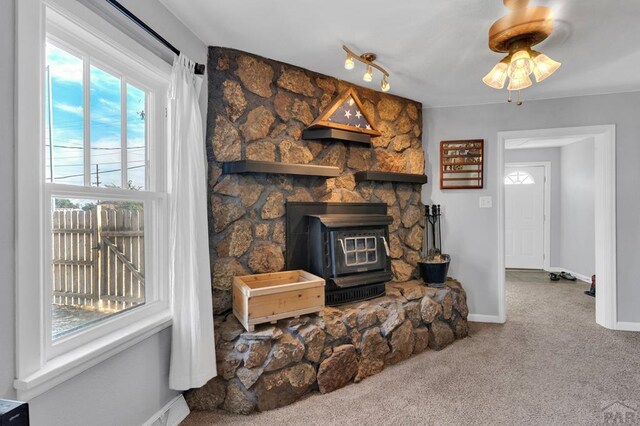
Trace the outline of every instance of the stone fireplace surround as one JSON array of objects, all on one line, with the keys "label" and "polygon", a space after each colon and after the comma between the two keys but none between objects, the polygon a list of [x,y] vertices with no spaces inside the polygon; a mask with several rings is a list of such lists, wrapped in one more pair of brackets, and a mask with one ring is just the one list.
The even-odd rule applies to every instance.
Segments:
[{"label": "stone fireplace surround", "polygon": [[[271,409],[291,403],[310,391],[328,392],[381,371],[384,366],[398,362],[429,347],[438,349],[467,334],[467,315],[466,294],[458,282],[449,279],[447,288],[440,290],[430,289],[415,280],[423,235],[421,185],[384,182],[356,182],[355,172],[368,170],[418,174],[424,174],[424,152],[422,146],[422,105],[417,102],[357,86],[297,67],[232,49],[210,46],[208,62],[209,93],[207,127],[207,153],[209,165],[209,229],[218,376],[203,387],[186,393],[191,409],[223,409],[240,413]],[[246,333],[231,313],[231,286],[234,275],[281,271],[285,266],[285,205],[287,201],[358,202],[383,202],[394,220],[389,227],[390,252],[394,282],[387,284],[387,296],[336,308],[326,308],[324,319],[311,315],[258,327],[254,333]],[[344,89],[354,88],[373,124],[383,135],[372,138],[372,146],[336,141],[302,140],[302,132]],[[335,166],[342,174],[336,178],[258,174],[222,174],[222,162],[252,160]]]},{"label": "stone fireplace surround", "polygon": [[[407,281],[418,276],[416,267],[423,236],[422,220],[424,207],[421,203],[421,185],[374,182],[356,182],[354,174],[359,171],[373,170],[423,174],[425,161],[421,138],[422,130],[422,107],[420,103],[348,84],[333,78],[236,50],[210,47],[208,60],[209,94],[207,128],[207,152],[209,164],[210,236],[214,313],[220,314],[231,309],[231,284],[234,275],[280,271],[285,267],[285,202],[290,201],[356,202],[382,202],[388,205],[388,214],[395,219],[389,230],[393,273],[395,281]],[[372,139],[372,145],[334,141],[302,140],[302,132],[344,89],[353,87],[381,135]],[[336,178],[309,177],[268,174],[222,174],[222,162],[239,160],[256,160],[334,166],[340,169],[341,175]]]}]

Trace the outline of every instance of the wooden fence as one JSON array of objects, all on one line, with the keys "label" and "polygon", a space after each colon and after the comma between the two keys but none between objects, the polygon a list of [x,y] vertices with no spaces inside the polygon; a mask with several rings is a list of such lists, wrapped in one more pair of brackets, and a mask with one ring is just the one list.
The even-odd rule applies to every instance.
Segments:
[{"label": "wooden fence", "polygon": [[121,310],[144,302],[144,216],[143,211],[99,205],[89,210],[71,209],[54,209],[52,220],[52,262],[53,304],[80,305],[109,311],[114,310]]}]

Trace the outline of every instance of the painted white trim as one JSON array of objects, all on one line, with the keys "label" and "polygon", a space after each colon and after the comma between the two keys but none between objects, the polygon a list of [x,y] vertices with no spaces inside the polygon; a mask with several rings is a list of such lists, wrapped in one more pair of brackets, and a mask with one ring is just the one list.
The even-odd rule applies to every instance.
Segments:
[{"label": "painted white trim", "polygon": [[498,243],[497,276],[498,298],[498,316],[500,324],[506,322],[506,292],[505,259],[505,202],[504,168],[505,162],[504,158],[505,154],[505,141],[498,132],[497,143],[498,141],[497,158],[497,176],[501,177],[496,179],[498,188],[497,187],[496,197],[498,221],[497,235]]},{"label": "painted white trim", "polygon": [[[111,21],[85,3],[74,0],[40,0],[62,15],[63,19],[71,19],[74,23],[79,23],[78,27],[90,33],[94,42],[101,43],[105,48],[110,50],[113,55],[121,60],[126,57],[131,61],[135,62],[138,70],[143,73],[143,81],[155,80],[171,74],[171,65],[151,51],[147,47],[113,25]],[[66,29],[74,31],[78,34],[77,29]],[[81,38],[87,36],[80,34]]]},{"label": "painted white trim", "polygon": [[617,266],[616,229],[616,133],[615,126],[604,126],[603,132],[596,135],[595,140],[595,230],[596,252],[595,273],[597,277],[596,306],[596,322],[607,328],[614,328],[617,321],[617,279],[616,270]]},{"label": "painted white trim", "polygon": [[511,150],[518,150],[522,149],[526,150],[533,149],[542,149],[562,147],[575,143],[584,141],[585,137],[567,137],[563,138],[554,137],[550,138],[539,138],[534,140],[525,138],[521,140],[511,139],[506,142],[506,149]]},{"label": "painted white trim", "polygon": [[[596,322],[607,329],[615,329],[617,325],[616,239],[616,127],[612,124],[606,125],[498,132],[497,137],[498,142],[496,171],[500,177],[504,169],[505,140],[515,138],[539,138],[581,136],[590,136],[595,138],[595,209],[596,273],[598,280],[598,289],[596,293]],[[497,179],[498,223],[498,268],[499,312],[504,313],[506,300],[504,268],[504,186],[502,180]]]},{"label": "painted white trim", "polygon": [[[166,263],[160,260],[166,256],[166,194],[160,192],[165,190],[165,151],[150,143],[154,161],[149,166],[158,185],[150,189],[161,193],[152,194],[132,191],[129,197],[124,190],[98,189],[94,195],[112,195],[117,199],[142,199],[154,208],[145,209],[145,222],[150,226],[144,255],[156,265],[147,269],[148,292],[145,305],[113,317],[93,327],[52,343],[49,326],[50,282],[47,277],[48,246],[46,242],[49,196],[53,193],[84,194],[89,188],[44,183],[43,102],[46,24],[47,12],[55,15],[59,21],[67,11],[57,7],[62,3],[73,9],[70,18],[78,16],[81,22],[85,18],[97,24],[102,19],[74,0],[23,0],[16,3],[16,71],[15,75],[16,149],[16,206],[15,232],[16,252],[16,379],[14,383],[20,400],[28,400],[44,392],[171,325],[172,316],[166,272]],[[149,100],[149,117],[158,117],[148,128],[149,140],[165,141],[165,122],[162,112],[165,105],[164,96],[169,77],[167,64],[155,57],[140,74],[148,84],[154,83],[155,100]],[[111,28],[111,32],[97,31],[94,35],[103,42],[122,36]],[[147,52],[138,62],[154,57]],[[166,79],[165,86],[160,85],[163,74]],[[156,63],[161,65],[157,72],[153,70]],[[135,47],[135,42],[131,39],[129,48]]]},{"label": "painted white trim", "polygon": [[[16,60],[15,85],[16,89],[15,100],[15,158],[16,172],[15,187],[16,201],[15,205],[16,309],[16,376],[25,377],[37,371],[41,363],[43,334],[44,309],[38,309],[42,297],[43,268],[33,265],[43,265],[43,227],[44,219],[43,198],[43,170],[39,165],[43,163],[44,144],[41,144],[44,125],[44,105],[42,96],[44,84],[44,19],[44,6],[41,0],[22,0],[15,3],[16,13],[16,41],[15,50]],[[28,307],[22,301],[33,301]]]},{"label": "painted white trim", "polygon": [[504,323],[505,321],[498,316],[494,315],[474,314],[469,314],[467,319],[469,322],[488,323]]},{"label": "painted white trim", "polygon": [[505,167],[544,167],[544,202],[543,241],[543,269],[547,270],[550,266],[551,234],[551,161],[543,161],[539,162],[523,162],[505,163]]},{"label": "painted white trim", "polygon": [[623,322],[617,321],[615,329],[621,331],[629,331],[640,332],[640,323],[636,322]]},{"label": "painted white trim", "polygon": [[102,339],[96,340],[78,349],[55,358],[34,373],[24,378],[16,379],[14,385],[19,400],[27,401],[47,391],[73,377],[102,362],[112,356],[142,341],[168,327],[173,323],[171,313],[165,312],[143,320],[137,324],[123,329],[119,332]]},{"label": "painted white trim", "polygon": [[177,426],[190,414],[190,410],[183,395],[181,394],[167,403],[165,406],[151,416],[148,420],[143,423],[143,426]]},{"label": "painted white trim", "polygon": [[563,271],[569,273],[575,277],[579,280],[590,284],[591,282],[591,277],[575,272],[566,268],[558,267],[548,267],[550,268],[545,268],[545,271],[552,272],[556,273],[563,272]]}]

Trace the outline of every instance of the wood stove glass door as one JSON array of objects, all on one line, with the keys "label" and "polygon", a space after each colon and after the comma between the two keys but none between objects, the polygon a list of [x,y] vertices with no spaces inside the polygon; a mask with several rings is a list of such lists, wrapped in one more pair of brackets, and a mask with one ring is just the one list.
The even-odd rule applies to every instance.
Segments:
[{"label": "wood stove glass door", "polygon": [[387,255],[386,248],[387,244],[386,237],[384,230],[377,228],[375,229],[367,229],[336,231],[331,231],[331,237],[333,276],[338,276],[347,274],[383,270],[387,262]]}]

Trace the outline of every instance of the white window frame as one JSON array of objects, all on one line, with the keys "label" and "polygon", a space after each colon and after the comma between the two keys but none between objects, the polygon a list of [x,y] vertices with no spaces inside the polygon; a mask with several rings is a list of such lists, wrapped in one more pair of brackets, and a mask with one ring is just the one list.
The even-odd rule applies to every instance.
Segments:
[{"label": "white window frame", "polygon": [[[171,310],[166,265],[167,208],[166,169],[168,150],[166,142],[166,92],[170,75],[170,66],[78,2],[71,0],[20,0],[16,5],[16,199],[16,379],[14,383],[20,400],[28,400],[171,325]],[[127,75],[140,76],[131,83],[153,93],[147,101],[149,122],[147,126],[147,174],[146,191],[130,191],[120,188],[98,188],[45,182],[44,114],[45,60],[47,30],[67,41],[75,37],[85,43],[78,49],[85,52],[88,45],[97,49],[91,52],[101,62],[110,63],[108,56],[130,68],[121,70]],[[110,317],[95,325],[53,341],[51,337],[51,323],[50,238],[50,201],[52,195],[68,198],[96,198],[115,200],[129,200],[133,198],[144,202],[145,220],[145,247],[146,269],[145,304]]]},{"label": "white window frame", "polygon": [[[505,175],[504,180],[504,185],[523,185],[536,184],[535,180],[532,175],[525,171],[517,170],[519,171],[511,172]],[[515,181],[510,177],[515,173],[519,179],[521,174],[525,177],[521,180]],[[526,180],[529,179],[529,181]]]}]

